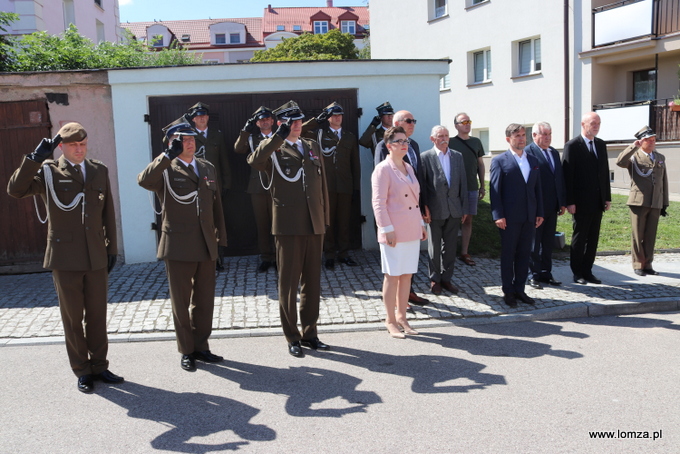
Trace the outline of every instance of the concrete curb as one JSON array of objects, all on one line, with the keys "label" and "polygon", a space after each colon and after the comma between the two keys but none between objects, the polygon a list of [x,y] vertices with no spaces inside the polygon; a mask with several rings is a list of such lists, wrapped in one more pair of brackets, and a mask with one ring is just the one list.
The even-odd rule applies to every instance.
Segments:
[{"label": "concrete curb", "polygon": [[[655,298],[651,299],[625,301],[607,300],[595,303],[580,302],[558,307],[541,309],[529,312],[465,318],[420,320],[411,320],[411,326],[418,329],[424,329],[448,326],[467,326],[488,324],[551,320],[594,317],[610,315],[624,315],[660,312],[671,312],[680,310],[680,299]],[[213,330],[211,337],[212,339],[276,336],[283,336],[280,327],[265,328]],[[166,332],[117,334],[109,335],[109,343],[168,341],[175,341],[174,331]],[[0,338],[0,347],[32,346],[64,344],[64,336],[52,336],[50,337],[16,338]],[[319,327],[321,334],[326,333],[360,332],[385,330],[384,323],[357,323],[342,325],[323,325]]]}]

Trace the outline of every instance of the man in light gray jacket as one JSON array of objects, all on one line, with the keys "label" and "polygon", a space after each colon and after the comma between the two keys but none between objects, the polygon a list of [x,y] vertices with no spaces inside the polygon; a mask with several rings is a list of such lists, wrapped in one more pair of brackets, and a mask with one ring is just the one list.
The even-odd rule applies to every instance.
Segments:
[{"label": "man in light gray jacket", "polygon": [[432,128],[431,137],[434,147],[421,155],[423,178],[421,182],[421,193],[426,212],[426,221],[429,221],[429,233],[428,242],[430,283],[433,294],[440,295],[443,289],[455,294],[459,292],[458,288],[451,283],[455,260],[459,228],[468,216],[467,182],[462,154],[457,151],[449,149],[449,131],[443,126],[439,125]]}]

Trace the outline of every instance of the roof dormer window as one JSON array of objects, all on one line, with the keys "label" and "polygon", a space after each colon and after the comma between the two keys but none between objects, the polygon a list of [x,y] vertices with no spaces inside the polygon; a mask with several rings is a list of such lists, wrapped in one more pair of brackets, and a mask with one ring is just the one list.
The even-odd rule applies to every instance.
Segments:
[{"label": "roof dormer window", "polygon": [[342,22],[341,20],[341,32],[343,33],[356,34],[356,21],[347,20],[343,20]]},{"label": "roof dormer window", "polygon": [[183,34],[181,37],[181,41],[184,43],[190,42],[190,35],[188,34]]},{"label": "roof dormer window", "polygon": [[323,34],[328,32],[328,21],[314,21],[314,33],[317,34]]}]

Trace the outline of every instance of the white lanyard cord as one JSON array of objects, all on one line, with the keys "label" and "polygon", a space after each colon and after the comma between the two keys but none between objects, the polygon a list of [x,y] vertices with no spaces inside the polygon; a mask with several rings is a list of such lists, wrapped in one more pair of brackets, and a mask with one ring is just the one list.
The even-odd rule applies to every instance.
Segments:
[{"label": "white lanyard cord", "polygon": [[45,202],[46,208],[46,216],[43,220],[39,214],[37,202],[34,195],[34,203],[39,221],[43,224],[45,224],[49,217],[49,200],[51,195],[54,204],[62,211],[73,211],[82,201],[81,214],[81,223],[84,224],[85,210],[85,193],[81,192],[76,195],[70,204],[66,205],[61,202],[56,195],[53,182],[53,176],[49,165],[45,164],[43,166],[43,174],[46,186],[46,198]]}]

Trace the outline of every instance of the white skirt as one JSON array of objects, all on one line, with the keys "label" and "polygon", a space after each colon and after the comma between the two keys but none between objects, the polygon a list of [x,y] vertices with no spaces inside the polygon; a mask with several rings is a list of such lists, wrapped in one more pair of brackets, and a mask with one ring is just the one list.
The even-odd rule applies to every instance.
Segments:
[{"label": "white skirt", "polygon": [[420,240],[405,242],[399,242],[395,247],[391,247],[384,244],[380,243],[381,258],[382,272],[392,276],[397,276],[407,274],[413,274],[417,273],[420,250]]}]

